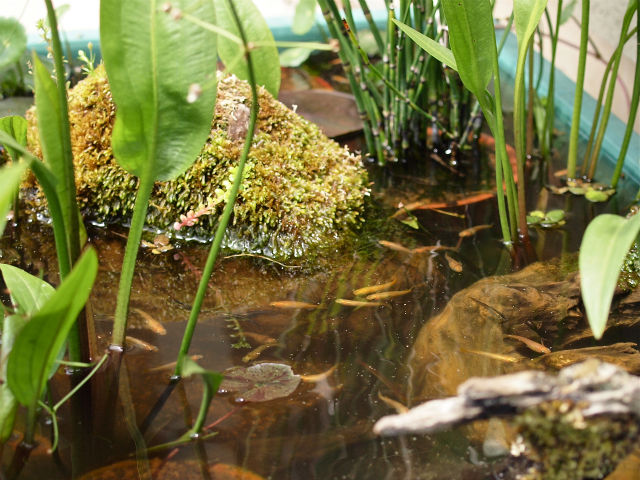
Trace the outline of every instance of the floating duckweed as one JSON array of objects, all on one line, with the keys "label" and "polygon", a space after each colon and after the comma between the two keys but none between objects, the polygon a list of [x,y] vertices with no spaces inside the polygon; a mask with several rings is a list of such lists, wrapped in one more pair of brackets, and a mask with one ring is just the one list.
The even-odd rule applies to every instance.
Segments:
[{"label": "floating duckweed", "polygon": [[[307,255],[323,247],[333,247],[351,237],[350,232],[361,224],[365,198],[368,194],[367,177],[359,156],[353,155],[322,134],[316,126],[306,121],[277,101],[263,89],[259,89],[260,108],[256,132],[244,175],[244,182],[235,205],[233,219],[226,235],[225,246],[237,250],[274,256],[282,259]],[[167,231],[183,215],[209,204],[215,205],[211,215],[200,218],[198,222],[180,231],[185,238],[212,238],[236,171],[236,166],[244,141],[228,133],[243,129],[235,123],[247,116],[238,114],[250,107],[250,89],[248,84],[232,76],[219,76],[218,97],[210,136],[193,165],[174,181],[155,183],[147,215],[147,225]],[[79,205],[85,217],[96,222],[128,222],[133,211],[137,181],[114,161],[110,141],[115,112],[104,68],[101,66],[69,92],[69,112]],[[41,156],[35,113],[32,109],[27,115],[29,122],[28,143],[34,154]],[[30,201],[35,211],[42,212],[45,207],[44,195],[38,189]],[[26,187],[36,187],[34,180],[29,180]]]}]

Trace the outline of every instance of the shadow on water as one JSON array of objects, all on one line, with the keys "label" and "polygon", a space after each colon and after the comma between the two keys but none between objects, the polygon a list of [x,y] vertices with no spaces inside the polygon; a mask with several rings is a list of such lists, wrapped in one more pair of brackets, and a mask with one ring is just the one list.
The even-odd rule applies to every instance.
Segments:
[{"label": "shadow on water", "polygon": [[[176,449],[155,453],[146,461],[142,448],[175,440],[187,430],[198,410],[203,388],[198,378],[186,379],[176,386],[152,422],[144,422],[169,384],[170,364],[176,358],[180,340],[207,251],[203,245],[187,245],[158,255],[144,249],[139,255],[132,293],[129,334],[137,339],[124,355],[117,405],[106,405],[97,381],[91,386],[93,424],[85,427],[93,433],[85,448],[91,469],[106,466],[82,477],[88,479],[165,478],[240,478],[343,479],[483,479],[502,469],[502,463],[483,457],[480,430],[459,428],[439,435],[385,439],[373,437],[371,426],[381,416],[394,412],[394,405],[411,405],[430,397],[451,394],[444,385],[458,385],[468,373],[448,367],[446,379],[438,384],[439,372],[419,373],[432,364],[416,364],[414,345],[427,321],[442,313],[453,295],[487,276],[509,273],[509,257],[500,242],[496,224],[462,239],[458,232],[473,226],[495,224],[496,214],[493,198],[454,209],[414,211],[417,230],[388,217],[401,201],[405,204],[429,197],[433,202],[472,195],[490,188],[478,171],[480,182],[470,189],[461,182],[433,188],[441,180],[427,173],[419,178],[396,169],[394,174],[380,173],[372,200],[384,220],[371,219],[355,249],[324,260],[323,268],[312,270],[283,266],[255,257],[228,257],[217,262],[190,352],[203,367],[218,371],[234,366],[270,361],[290,365],[296,374],[310,376],[288,397],[261,403],[237,402],[233,393],[216,396],[206,418],[215,436]],[[91,228],[89,233],[100,259],[100,269],[90,302],[101,350],[108,344],[126,232],[118,229],[106,231]],[[8,230],[1,243],[2,261],[20,266],[53,282],[56,277],[54,244],[48,225],[24,223]],[[570,213],[564,229],[534,230],[533,241],[540,261],[561,256],[571,263],[570,253],[577,250],[585,223],[600,209],[578,198],[547,197],[545,209],[561,208]],[[25,467],[22,478],[69,478],[71,415],[66,405],[58,413],[62,438],[57,456],[47,454],[51,425],[42,420],[40,443]],[[390,290],[401,293],[358,307],[340,304],[339,299],[353,300],[356,288],[393,282]],[[470,329],[468,349],[490,350],[494,336]],[[428,346],[430,354],[457,351],[459,340],[439,331],[441,344]],[[60,398],[68,389],[68,379],[59,372],[52,384],[52,398]],[[379,244],[379,239],[414,250],[422,246],[459,246],[456,250],[407,251]],[[285,308],[288,301],[312,303],[316,308]],[[495,362],[482,373],[497,374],[504,368]],[[469,354],[461,364],[487,364]],[[415,380],[416,375],[433,383],[426,386]],[[165,335],[153,321],[165,326]],[[143,433],[136,427],[145,424]]]}]

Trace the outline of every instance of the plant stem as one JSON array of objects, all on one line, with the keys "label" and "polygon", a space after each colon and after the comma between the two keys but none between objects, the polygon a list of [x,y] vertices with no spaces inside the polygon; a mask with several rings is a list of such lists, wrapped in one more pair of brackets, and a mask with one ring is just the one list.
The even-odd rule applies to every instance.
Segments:
[{"label": "plant stem", "polygon": [[[247,63],[248,81],[251,87],[252,98],[249,122],[243,150],[240,157],[232,187],[218,225],[215,236],[206,261],[182,341],[174,372],[174,376],[179,378],[182,374],[183,361],[188,352],[207,287],[223,240],[226,228],[233,211],[234,206],[242,180],[245,164],[251,148],[259,109],[259,101],[252,55],[243,27],[237,15],[233,2],[229,0],[228,2],[234,18],[244,46],[244,53]],[[201,425],[195,430],[199,432]]]},{"label": "plant stem", "polygon": [[569,149],[567,163],[567,179],[575,179],[578,150],[579,129],[585,72],[587,50],[588,38],[590,0],[582,0],[581,40],[580,41],[579,59],[574,99],[574,105],[570,135]]},{"label": "plant stem", "polygon": [[[618,183],[624,162],[633,132],[640,99],[640,41],[638,41],[636,51],[635,79],[632,96],[629,115],[625,132],[625,134],[616,166],[611,182],[612,187],[616,188]],[[638,36],[637,31],[635,36]]]},{"label": "plant stem", "polygon": [[[139,178],[139,186],[136,198],[129,234],[127,240],[119,283],[112,338],[112,346],[121,347],[124,345],[128,315],[128,311],[131,289],[137,254],[140,243],[146,216],[149,199],[155,182],[151,171]],[[147,162],[151,166],[151,162]]]},{"label": "plant stem", "polygon": [[551,147],[553,135],[553,122],[555,107],[555,67],[558,39],[562,13],[562,4],[563,0],[558,0],[555,31],[547,11],[545,11],[551,35],[551,61],[549,77],[549,82],[543,132],[543,138],[541,139],[542,154],[544,158],[548,160],[550,156]]}]

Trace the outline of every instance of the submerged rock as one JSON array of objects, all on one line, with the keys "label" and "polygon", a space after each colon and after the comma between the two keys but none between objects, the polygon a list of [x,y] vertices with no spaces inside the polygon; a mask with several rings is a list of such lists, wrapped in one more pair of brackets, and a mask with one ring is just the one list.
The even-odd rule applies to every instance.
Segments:
[{"label": "submerged rock", "polygon": [[[259,94],[260,108],[256,132],[245,170],[243,185],[235,205],[232,223],[227,230],[225,245],[235,250],[264,254],[280,258],[300,257],[327,247],[334,248],[350,236],[350,232],[360,223],[368,188],[367,176],[359,156],[351,154],[321,133],[317,127],[297,115],[260,88]],[[147,225],[169,232],[180,216],[206,208],[212,213],[200,217],[194,225],[182,228],[180,234],[186,238],[208,239],[213,236],[243,145],[251,101],[250,86],[236,77],[219,75],[217,101],[210,135],[195,163],[174,181],[156,182],[147,214]],[[133,210],[137,180],[118,165],[113,156],[110,141],[115,111],[104,67],[100,67],[69,92],[69,112],[79,206],[86,218],[99,222],[128,222]],[[31,150],[41,157],[35,113],[32,109],[27,116],[29,123],[28,142]],[[36,193],[28,200],[35,211],[44,211],[44,196],[32,181]]]}]

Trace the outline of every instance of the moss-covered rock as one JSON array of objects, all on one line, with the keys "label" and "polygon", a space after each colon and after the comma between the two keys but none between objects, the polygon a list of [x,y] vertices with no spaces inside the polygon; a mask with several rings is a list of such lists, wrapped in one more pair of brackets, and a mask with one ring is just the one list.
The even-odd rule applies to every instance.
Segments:
[{"label": "moss-covered rock", "polygon": [[[265,254],[281,258],[299,257],[342,242],[361,221],[365,198],[368,194],[367,176],[360,159],[324,136],[316,126],[304,120],[275,99],[263,89],[259,91],[260,108],[256,134],[246,167],[243,184],[235,206],[233,219],[225,239],[226,246],[238,250]],[[210,135],[196,161],[183,175],[172,181],[155,183],[147,216],[147,225],[169,232],[180,217],[207,207],[208,215],[201,216],[196,223],[179,231],[186,238],[212,238],[243,145],[251,99],[249,84],[232,76],[219,76],[217,102]],[[127,222],[133,211],[137,179],[119,166],[114,159],[110,143],[115,111],[105,71],[102,66],[69,92],[69,112],[79,205],[85,217],[100,222]],[[33,152],[40,155],[35,112],[29,111],[28,143]],[[43,195],[37,188],[31,202],[36,210],[45,209]]]}]

